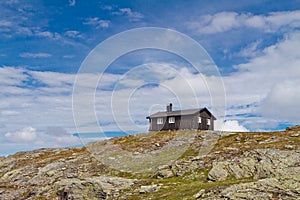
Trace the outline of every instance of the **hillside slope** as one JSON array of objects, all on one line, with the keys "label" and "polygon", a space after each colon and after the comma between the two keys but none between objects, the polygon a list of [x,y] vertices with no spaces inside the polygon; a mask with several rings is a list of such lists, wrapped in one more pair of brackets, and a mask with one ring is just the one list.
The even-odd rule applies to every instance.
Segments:
[{"label": "hillside slope", "polygon": [[137,199],[300,199],[300,127],[296,126],[280,132],[261,132],[233,133],[213,131],[191,131],[161,132],[135,135],[111,139],[104,141],[91,143],[81,148],[59,149],[43,149],[27,152],[22,152],[6,157],[0,157],[0,199]]}]

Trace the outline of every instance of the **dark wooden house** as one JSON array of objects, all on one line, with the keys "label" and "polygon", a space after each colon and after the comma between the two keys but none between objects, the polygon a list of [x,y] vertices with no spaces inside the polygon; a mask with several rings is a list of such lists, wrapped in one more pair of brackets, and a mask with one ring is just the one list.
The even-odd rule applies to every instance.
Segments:
[{"label": "dark wooden house", "polygon": [[172,104],[169,104],[166,111],[162,112],[158,112],[146,117],[149,121],[150,124],[149,131],[173,130],[182,130],[186,129],[199,130],[214,130],[214,120],[216,120],[216,118],[211,114],[207,108],[194,109],[184,110],[179,110],[173,111],[172,108]]}]

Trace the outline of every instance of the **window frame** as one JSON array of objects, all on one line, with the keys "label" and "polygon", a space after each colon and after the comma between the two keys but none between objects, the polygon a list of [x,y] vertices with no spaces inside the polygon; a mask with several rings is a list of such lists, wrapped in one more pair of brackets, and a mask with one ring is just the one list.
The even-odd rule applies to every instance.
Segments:
[{"label": "window frame", "polygon": [[211,121],[208,117],[207,121],[207,125],[210,126],[211,125]]},{"label": "window frame", "polygon": [[163,124],[163,118],[161,117],[159,119],[158,117],[156,121],[158,125]]},{"label": "window frame", "polygon": [[170,124],[174,124],[175,122],[175,117],[169,117],[168,120],[169,125]]},{"label": "window frame", "polygon": [[201,124],[202,124],[202,117],[198,117],[198,123]]}]

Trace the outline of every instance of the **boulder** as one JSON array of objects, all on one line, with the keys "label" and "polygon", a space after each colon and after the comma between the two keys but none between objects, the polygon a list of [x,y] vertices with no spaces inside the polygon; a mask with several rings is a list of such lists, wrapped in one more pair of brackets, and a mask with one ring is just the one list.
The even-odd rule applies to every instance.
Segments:
[{"label": "boulder", "polygon": [[151,185],[141,186],[140,189],[139,193],[141,194],[146,193],[153,192],[157,191],[158,187],[156,184],[155,185]]},{"label": "boulder", "polygon": [[226,179],[229,174],[227,169],[226,168],[227,164],[228,166],[228,162],[224,161],[225,162],[217,162],[213,163],[213,167],[208,174],[208,179],[214,181],[226,180]]},{"label": "boulder", "polygon": [[194,195],[193,194],[193,198],[198,199],[200,199],[203,195],[205,192],[204,188],[203,190],[202,188],[199,192]]},{"label": "boulder", "polygon": [[156,177],[159,178],[170,178],[174,176],[174,175],[171,169],[169,168],[163,168],[165,169],[158,170],[156,174]]}]

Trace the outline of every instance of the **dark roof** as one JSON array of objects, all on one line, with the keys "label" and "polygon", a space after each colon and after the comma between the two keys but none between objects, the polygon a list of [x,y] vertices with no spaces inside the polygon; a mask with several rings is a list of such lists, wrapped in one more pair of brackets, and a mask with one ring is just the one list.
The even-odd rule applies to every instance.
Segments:
[{"label": "dark roof", "polygon": [[164,117],[175,116],[179,116],[194,115],[205,110],[210,114],[208,115],[211,115],[214,120],[216,119],[208,110],[207,108],[201,108],[197,109],[193,109],[183,110],[178,110],[169,112],[163,111],[165,112],[158,112],[151,115],[146,118],[153,118]]}]

